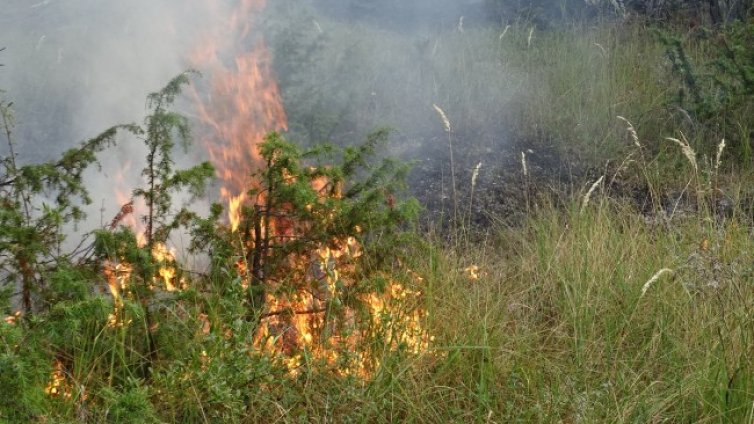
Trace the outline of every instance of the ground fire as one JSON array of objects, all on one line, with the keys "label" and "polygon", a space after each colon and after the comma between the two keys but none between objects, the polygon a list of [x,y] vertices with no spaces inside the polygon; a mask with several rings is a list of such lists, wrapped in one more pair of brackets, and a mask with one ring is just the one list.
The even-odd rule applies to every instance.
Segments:
[{"label": "ground fire", "polygon": [[[380,358],[364,348],[372,338],[381,338],[389,350],[401,349],[417,354],[427,350],[430,338],[421,325],[425,312],[416,305],[421,293],[385,276],[387,283],[381,292],[358,293],[358,302],[365,306],[360,312],[352,307],[335,307],[345,290],[355,286],[362,249],[358,239],[361,228],[353,227],[353,234],[324,241],[306,251],[289,255],[285,262],[285,279],[269,274],[263,279],[254,274],[275,244],[301,238],[310,224],[286,218],[286,205],[277,205],[278,210],[271,210],[264,189],[249,195],[262,184],[253,176],[270,163],[262,159],[259,147],[268,132],[286,130],[287,124],[282,99],[271,68],[271,55],[254,27],[254,16],[264,8],[264,0],[243,0],[230,17],[216,20],[229,23],[205,35],[190,57],[193,65],[207,76],[208,86],[193,89],[192,93],[198,116],[202,141],[216,170],[220,184],[219,195],[226,204],[228,233],[238,240],[239,259],[236,265],[244,290],[261,281],[265,284],[257,331],[252,340],[258,351],[277,357],[294,376],[305,362],[323,362],[345,375],[369,376],[380,364]],[[103,264],[114,307],[107,326],[120,327],[128,325],[122,318],[123,297],[127,295],[133,267],[125,261],[114,261]],[[177,279],[175,252],[158,242],[152,248],[152,257],[161,266],[149,285],[152,290],[174,291],[184,289],[187,282]],[[126,225],[138,231],[140,246],[145,246],[145,238],[135,217],[133,200],[122,192],[117,195],[122,207],[110,226]],[[324,203],[328,195],[340,199],[342,188],[321,175],[308,181]],[[256,218],[264,212],[265,220],[253,218],[243,210],[257,211]],[[412,273],[413,282],[420,285],[421,277]],[[327,213],[319,218],[328,220]]]}]

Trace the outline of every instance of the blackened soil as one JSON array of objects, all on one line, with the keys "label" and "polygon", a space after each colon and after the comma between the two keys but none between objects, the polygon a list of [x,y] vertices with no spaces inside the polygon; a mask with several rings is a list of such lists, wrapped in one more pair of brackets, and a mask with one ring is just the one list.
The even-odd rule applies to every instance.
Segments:
[{"label": "blackened soil", "polygon": [[572,185],[584,180],[587,171],[570,162],[551,145],[523,140],[512,142],[509,137],[490,138],[481,141],[477,138],[452,135],[453,159],[458,207],[454,209],[454,201],[449,143],[447,136],[443,135],[423,143],[425,147],[416,156],[416,161],[409,179],[410,191],[426,208],[422,218],[422,224],[435,229],[448,229],[456,213],[465,226],[475,229],[485,229],[494,223],[517,224],[542,198],[541,193],[557,194],[569,192]]},{"label": "blackened soil", "polygon": [[[454,208],[449,143],[445,134],[423,143],[412,155],[416,161],[409,179],[410,192],[426,207],[421,219],[422,226],[447,235],[453,227],[454,209],[465,228],[476,232],[488,230],[493,224],[520,226],[527,215],[544,201],[559,208],[576,195],[583,195],[600,176],[606,175],[601,193],[632,206],[649,224],[668,223],[675,219],[699,214],[721,220],[737,215],[739,219],[754,223],[754,189],[734,195],[733,190],[718,188],[707,194],[704,203],[700,204],[695,194],[682,183],[664,188],[662,192],[652,194],[637,170],[617,170],[618,164],[599,167],[576,161],[557,150],[558,141],[542,142],[547,137],[537,137],[537,141],[513,140],[509,137],[490,138],[480,141],[474,137],[453,136],[453,157],[458,208]],[[472,178],[478,166],[478,174],[473,185]],[[522,153],[526,164],[525,173]]]}]

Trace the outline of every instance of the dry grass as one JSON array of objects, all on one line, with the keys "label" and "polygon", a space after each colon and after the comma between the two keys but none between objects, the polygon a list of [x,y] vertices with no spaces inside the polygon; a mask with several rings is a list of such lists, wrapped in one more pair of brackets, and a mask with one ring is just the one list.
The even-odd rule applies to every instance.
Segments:
[{"label": "dry grass", "polygon": [[681,132],[680,134],[681,138],[680,139],[669,137],[666,139],[677,144],[681,149],[683,156],[687,159],[689,163],[693,168],[696,173],[699,169],[696,157],[697,157],[696,153],[690,144],[685,135]]},{"label": "dry grass", "polygon": [[588,206],[590,201],[593,194],[596,190],[601,185],[604,180],[604,174],[592,184],[590,188],[584,196],[582,200],[581,210],[582,214]]},{"label": "dry grass", "polygon": [[674,272],[670,268],[664,268],[655,273],[642,287],[641,294],[642,298],[647,292],[653,284],[654,284],[665,274]]}]

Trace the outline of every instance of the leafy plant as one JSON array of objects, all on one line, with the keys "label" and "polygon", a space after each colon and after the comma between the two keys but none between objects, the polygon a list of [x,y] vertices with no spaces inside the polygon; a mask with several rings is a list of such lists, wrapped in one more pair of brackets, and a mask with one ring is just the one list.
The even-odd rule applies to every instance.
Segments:
[{"label": "leafy plant", "polygon": [[[660,39],[666,48],[666,54],[671,64],[672,71],[680,80],[677,96],[673,101],[704,128],[702,138],[715,140],[721,138],[726,138],[741,163],[747,163],[751,158],[751,142],[753,131],[748,118],[754,107],[754,54],[750,47],[754,41],[754,24],[737,22],[717,32],[709,32],[705,34],[705,40],[711,52],[711,57],[700,64],[695,64],[688,52],[688,46],[681,38],[660,34]],[[713,145],[701,146],[704,153],[711,153]]]},{"label": "leafy plant", "polygon": [[[159,418],[241,420],[257,401],[248,389],[282,379],[289,372],[254,346],[261,321],[272,316],[304,313],[325,314],[323,333],[358,330],[345,324],[356,319],[366,332],[375,316],[359,313],[346,320],[344,309],[358,310],[365,294],[384,291],[390,281],[410,278],[402,269],[400,244],[411,243],[401,232],[414,221],[419,208],[415,199],[401,200],[408,164],[376,156],[378,147],[388,139],[388,130],[375,131],[361,146],[341,148],[323,144],[303,150],[274,132],[258,146],[263,162],[254,174],[238,231],[232,231],[221,219],[222,207],[214,204],[206,218],[187,208],[176,210],[174,198],[178,192],[200,197],[214,170],[208,162],[186,169],[176,169],[173,150],[190,142],[189,122],[170,108],[192,73],[180,75],[147,98],[148,113],[143,123],[117,126],[65,153],[60,159],[43,164],[19,165],[15,151],[11,105],[2,102],[2,123],[10,154],[2,159],[0,179],[0,264],[5,288],[21,287],[26,321],[10,314],[0,325],[0,380],[13,395],[0,402],[0,418],[20,422],[42,417],[64,421],[83,417],[121,422],[156,422]],[[131,197],[144,199],[145,211],[135,211],[132,202],[124,206],[108,227],[83,235],[74,249],[64,252],[62,246],[70,227],[85,218],[82,207],[90,201],[83,179],[84,171],[97,163],[97,154],[114,143],[118,132],[129,133],[146,144],[147,154],[142,174],[145,184],[134,190]],[[210,273],[191,277],[191,290],[164,297],[156,278],[164,267],[178,268],[178,263],[155,254],[179,227],[190,231],[192,249],[210,252]],[[325,278],[335,290],[312,311],[276,310],[266,296],[314,289]],[[364,344],[402,346],[393,339],[398,327],[387,314],[381,314],[381,332],[373,328]],[[192,390],[198,402],[195,408],[175,397],[175,408],[156,408],[153,389],[175,394]],[[142,241],[132,229],[121,224],[126,214],[138,213],[144,229]],[[360,254],[318,257],[324,252],[357,248]],[[110,295],[101,294],[103,279],[109,285]],[[11,314],[9,299],[2,307]],[[345,366],[346,356],[334,366]],[[335,260],[343,268],[331,268]]]},{"label": "leafy plant", "polygon": [[[142,304],[145,316],[146,337],[149,347],[146,376],[149,376],[152,364],[157,358],[157,348],[151,329],[157,325],[150,308],[153,291],[151,286],[160,266],[166,266],[165,259],[156,258],[154,252],[166,243],[171,231],[185,223],[193,214],[185,209],[171,214],[172,194],[186,190],[193,196],[201,195],[208,180],[214,176],[214,169],[208,161],[184,170],[174,170],[173,152],[177,139],[185,149],[190,141],[190,132],[187,118],[168,109],[180,92],[183,85],[188,84],[190,71],[173,78],[163,89],[148,96],[147,104],[150,111],[142,126],[130,125],[128,131],[143,140],[148,150],[145,167],[142,172],[147,186],[133,190],[133,196],[145,199],[146,210],[141,219],[145,226],[144,235],[144,246],[139,246],[130,229],[125,228],[115,233],[105,230],[97,232],[96,255],[100,260],[123,261],[133,267],[133,272],[139,282],[133,293]],[[116,219],[110,227],[118,225]]]},{"label": "leafy plant", "polygon": [[173,170],[173,154],[176,138],[180,141],[185,150],[190,140],[190,130],[187,118],[167,109],[174,101],[176,97],[181,91],[181,87],[189,82],[188,77],[191,73],[186,72],[171,80],[161,91],[148,95],[147,102],[151,112],[147,117],[142,128],[130,127],[134,134],[142,137],[148,149],[147,163],[141,174],[145,177],[147,187],[134,190],[134,196],[145,198],[148,213],[142,218],[146,226],[145,232],[146,246],[151,249],[157,243],[165,243],[170,231],[178,226],[175,222],[169,222],[172,193],[187,189],[192,196],[202,195],[208,180],[214,176],[214,169],[209,161],[185,170]]},{"label": "leafy plant", "polygon": [[[240,266],[239,277],[248,280],[248,288],[244,296],[247,309],[247,318],[256,320],[270,312],[264,294],[276,291],[292,292],[315,283],[306,263],[319,250],[329,248],[336,250],[344,249],[349,236],[364,242],[371,238],[370,248],[376,249],[368,257],[379,260],[371,264],[360,262],[358,278],[368,281],[372,270],[380,267],[379,261],[394,260],[396,251],[393,244],[402,225],[411,223],[418,213],[418,205],[415,200],[400,201],[400,193],[408,166],[389,158],[372,165],[370,159],[378,146],[387,140],[388,130],[380,130],[371,134],[364,145],[341,149],[328,145],[320,145],[303,151],[276,133],[269,134],[259,148],[265,165],[252,177],[259,184],[248,192],[250,204],[244,207],[238,233],[223,234],[208,222],[199,225],[196,240],[202,241],[196,248],[209,248],[216,260],[224,252],[225,261],[215,261],[217,275]],[[375,287],[357,285],[349,289],[367,291]],[[349,296],[342,292],[331,301],[338,302]],[[345,276],[337,284],[345,284]]]},{"label": "leafy plant", "polygon": [[57,160],[39,164],[22,165],[18,163],[13,134],[14,120],[10,102],[2,101],[0,105],[0,127],[3,131],[8,147],[8,155],[0,159],[0,271],[2,288],[14,288],[17,283],[21,289],[21,303],[26,314],[32,312],[37,304],[38,297],[49,286],[50,274],[60,267],[73,262],[86,238],[73,250],[64,251],[62,246],[67,236],[63,228],[80,222],[86,217],[81,207],[92,202],[83,181],[84,170],[97,163],[97,154],[114,143],[116,133],[120,129],[133,129],[129,126],[116,126],[66,152]]}]

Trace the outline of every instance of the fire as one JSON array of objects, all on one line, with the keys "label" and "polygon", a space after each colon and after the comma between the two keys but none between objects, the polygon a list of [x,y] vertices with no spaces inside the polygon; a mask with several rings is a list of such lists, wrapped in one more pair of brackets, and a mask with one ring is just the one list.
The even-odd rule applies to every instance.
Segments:
[{"label": "fire", "polygon": [[132,164],[130,160],[125,160],[121,166],[117,171],[114,178],[115,188],[115,195],[117,203],[121,208],[109,224],[109,229],[114,229],[119,225],[125,225],[131,227],[142,237],[141,225],[134,214],[135,209],[143,210],[143,205],[135,205],[133,197],[129,193],[127,181],[128,179],[127,175],[131,173]]},{"label": "fire", "polygon": [[65,368],[62,362],[56,359],[54,365],[50,378],[50,380],[45,388],[45,392],[47,395],[55,397],[60,396],[67,398],[72,398],[72,387],[68,380],[65,372]]},{"label": "fire", "polygon": [[164,286],[165,290],[169,292],[174,292],[185,288],[186,284],[185,279],[178,282],[176,281],[177,273],[176,267],[173,265],[176,261],[175,252],[175,248],[169,248],[163,243],[156,243],[152,249],[152,258],[159,263],[158,276],[153,279],[155,285],[160,285]]},{"label": "fire", "polygon": [[[107,281],[108,289],[113,300],[113,311],[108,318],[107,326],[111,328],[120,327],[130,324],[131,320],[124,321],[122,317],[123,309],[123,300],[130,295],[129,286],[133,271],[133,265],[123,260],[117,261],[106,260],[103,265],[103,272]],[[177,269],[175,265],[175,251],[162,243],[155,243],[152,249],[152,257],[160,265],[149,286],[153,291],[157,286],[169,292],[187,289],[187,282],[183,279],[177,280]],[[137,244],[143,248],[146,242],[142,232],[137,237]]]},{"label": "fire", "polygon": [[[194,90],[194,95],[199,116],[208,131],[204,139],[210,158],[218,171],[218,177],[222,183],[221,196],[228,204],[228,218],[233,231],[238,230],[242,206],[250,201],[245,193],[255,185],[250,176],[252,170],[261,165],[257,146],[268,132],[287,129],[287,119],[276,80],[272,77],[271,56],[264,42],[254,32],[254,16],[264,9],[266,0],[242,0],[235,11],[228,17],[223,16],[218,7],[213,8],[214,21],[226,23],[206,35],[190,57],[195,66],[211,75],[209,94],[203,96]],[[238,46],[250,46],[242,50]]]},{"label": "fire", "polygon": [[475,265],[470,265],[464,269],[464,272],[469,279],[470,280],[474,281],[479,280],[481,275],[480,271],[479,266]]},{"label": "fire", "polygon": [[[129,288],[134,266],[121,258],[116,260],[106,260],[103,264],[103,273],[106,279],[109,292],[113,300],[113,312],[109,315],[107,324],[109,328],[123,327],[131,323],[131,320],[123,320],[123,300],[130,295]],[[184,279],[178,280],[177,275],[175,249],[167,247],[164,243],[159,242],[154,244],[151,250],[152,257],[158,265],[157,273],[149,284],[149,288],[153,291],[157,286],[169,292],[185,289],[187,285]],[[121,207],[119,211],[108,226],[112,230],[122,225],[132,228],[136,233],[136,240],[137,246],[142,248],[146,246],[147,240],[143,227],[138,222],[134,216],[134,202],[119,190],[115,192],[118,199],[127,200]]]},{"label": "fire", "polygon": [[[305,233],[306,225],[281,217],[285,211],[273,211],[274,218],[252,223],[257,228],[241,230],[243,206],[264,209],[264,193],[249,199],[248,190],[260,186],[252,177],[253,171],[269,165],[262,162],[258,148],[267,133],[287,129],[287,119],[278,87],[271,68],[271,55],[255,27],[254,17],[265,7],[265,0],[242,0],[230,16],[223,17],[219,6],[213,8],[211,20],[226,23],[206,34],[191,56],[191,61],[197,69],[211,76],[206,90],[195,89],[193,93],[198,115],[205,129],[203,139],[221,183],[220,196],[227,204],[229,229],[240,235],[242,258],[236,265],[245,289],[255,277],[250,275],[253,266],[246,253],[260,248],[261,241],[281,236],[290,239]],[[371,325],[367,330],[357,328],[358,314],[353,308],[345,308],[339,313],[328,309],[337,302],[344,288],[355,286],[356,261],[363,253],[355,236],[316,247],[312,252],[288,258],[286,278],[266,278],[264,282],[264,310],[254,342],[259,349],[277,355],[294,375],[305,357],[319,359],[338,367],[345,373],[365,376],[380,363],[361,351],[358,346],[378,333],[391,335],[389,342],[391,349],[401,346],[418,353],[426,349],[430,339],[420,324],[424,311],[404,307],[422,294],[392,280],[382,295],[375,293],[360,295]],[[320,176],[309,183],[322,194],[331,182]],[[338,186],[329,195],[340,196]],[[342,366],[345,356],[351,357],[348,365]],[[354,236],[360,232],[361,228],[353,228]]]},{"label": "fire", "polygon": [[3,320],[6,324],[10,325],[14,325],[16,324],[18,320],[22,315],[21,311],[17,311],[12,314],[5,317]]},{"label": "fire", "polygon": [[[421,308],[416,308],[413,303],[423,295],[420,291],[410,289],[386,275],[387,286],[381,293],[369,292],[355,295],[362,307],[344,306],[342,297],[349,291],[357,292],[359,260],[363,254],[361,245],[356,237],[362,230],[357,225],[353,230],[353,236],[332,239],[306,254],[293,255],[286,264],[288,268],[286,276],[272,275],[265,283],[265,310],[255,337],[255,344],[262,350],[280,358],[292,375],[296,375],[303,364],[304,358],[325,363],[341,374],[368,378],[380,364],[380,358],[370,352],[368,345],[375,340],[383,340],[389,350],[403,349],[417,355],[427,350],[431,338],[421,324],[426,314]],[[275,234],[283,233],[289,238],[306,238],[307,224],[302,222],[278,222],[272,221],[269,231]],[[319,194],[319,202],[324,202],[328,196],[339,198],[343,187],[333,186],[327,178],[317,177],[310,181],[312,189]],[[424,280],[416,274],[408,270],[409,275],[418,286]],[[334,212],[330,211],[317,218],[325,221],[333,218]],[[287,220],[282,213],[276,213],[277,219]],[[315,205],[306,208],[311,212]]]},{"label": "fire", "polygon": [[109,290],[113,300],[113,312],[109,314],[107,324],[109,328],[121,327],[130,323],[130,321],[124,321],[122,316],[123,314],[123,299],[129,288],[129,282],[133,269],[130,264],[123,262],[106,261],[104,265],[104,273],[107,280]]}]

